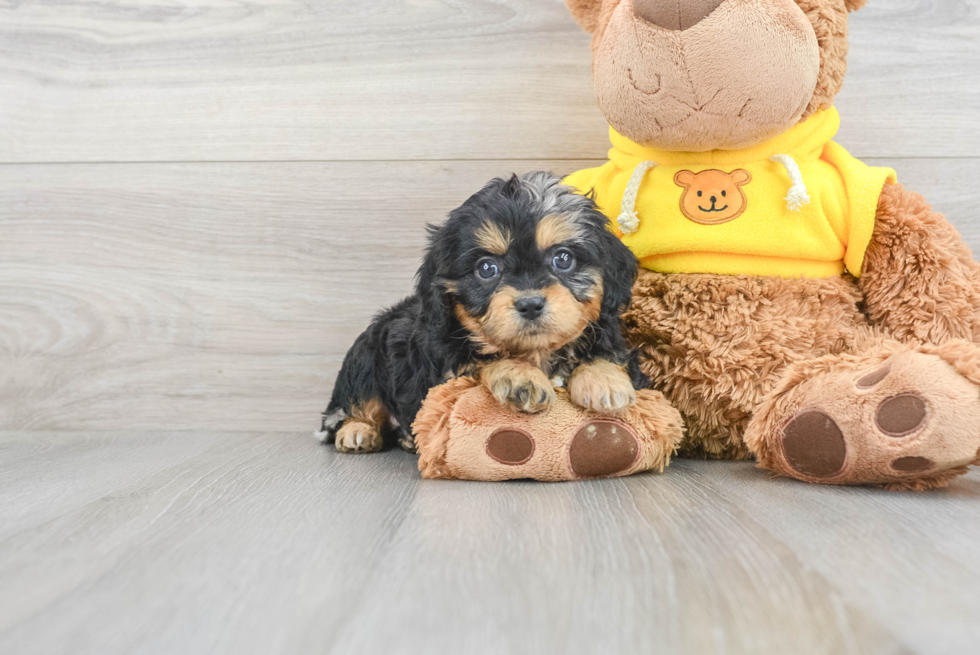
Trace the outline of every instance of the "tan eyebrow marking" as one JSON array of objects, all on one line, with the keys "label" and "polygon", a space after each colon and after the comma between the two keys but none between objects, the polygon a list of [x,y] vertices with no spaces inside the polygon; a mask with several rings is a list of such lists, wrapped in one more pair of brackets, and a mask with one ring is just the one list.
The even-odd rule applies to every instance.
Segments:
[{"label": "tan eyebrow marking", "polygon": [[490,222],[484,222],[477,231],[475,236],[478,247],[487,252],[498,255],[504,255],[508,250],[511,240],[511,236],[509,232]]},{"label": "tan eyebrow marking", "polygon": [[545,216],[538,224],[536,230],[536,240],[539,250],[545,250],[553,245],[581,237],[582,231],[571,216],[563,214]]}]

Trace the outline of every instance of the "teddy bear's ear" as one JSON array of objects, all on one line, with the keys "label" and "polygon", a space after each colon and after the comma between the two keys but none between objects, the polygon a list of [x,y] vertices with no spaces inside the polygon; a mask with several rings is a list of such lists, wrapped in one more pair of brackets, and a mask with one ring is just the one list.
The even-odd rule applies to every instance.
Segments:
[{"label": "teddy bear's ear", "polygon": [[[568,7],[575,20],[588,32],[594,32],[598,22],[603,0],[565,0]],[[858,0],[847,0],[850,1],[860,1]]]},{"label": "teddy bear's ear", "polygon": [[845,0],[845,5],[849,11],[855,11],[863,7],[867,2],[867,0]]}]

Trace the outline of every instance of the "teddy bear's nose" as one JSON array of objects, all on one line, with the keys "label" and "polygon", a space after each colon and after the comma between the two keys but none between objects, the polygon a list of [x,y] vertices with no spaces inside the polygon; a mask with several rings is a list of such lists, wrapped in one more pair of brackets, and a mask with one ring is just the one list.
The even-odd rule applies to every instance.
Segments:
[{"label": "teddy bear's nose", "polygon": [[712,13],[724,0],[633,0],[634,13],[639,17],[653,24],[668,30],[685,30],[695,25]]}]

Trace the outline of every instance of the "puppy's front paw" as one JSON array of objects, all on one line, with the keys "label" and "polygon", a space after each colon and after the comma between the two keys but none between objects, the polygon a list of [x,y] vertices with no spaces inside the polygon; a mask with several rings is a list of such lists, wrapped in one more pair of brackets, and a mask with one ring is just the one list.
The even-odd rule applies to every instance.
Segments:
[{"label": "puppy's front paw", "polygon": [[398,427],[398,445],[406,452],[412,454],[418,454],[418,452],[413,433],[403,427]]},{"label": "puppy's front paw", "polygon": [[555,393],[550,381],[541,369],[522,362],[510,360],[503,360],[489,365],[482,371],[482,379],[493,396],[502,404],[508,405],[517,411],[529,414],[539,413],[549,408],[555,400]]},{"label": "puppy's front paw", "polygon": [[335,445],[338,451],[346,453],[368,453],[380,451],[383,444],[382,436],[377,427],[366,422],[355,420],[348,420],[339,430],[336,436]]},{"label": "puppy's front paw", "polygon": [[573,373],[568,385],[569,394],[573,403],[585,409],[611,414],[621,413],[634,405],[636,401],[636,392],[628,375],[621,367],[605,360],[598,360],[579,366]]}]

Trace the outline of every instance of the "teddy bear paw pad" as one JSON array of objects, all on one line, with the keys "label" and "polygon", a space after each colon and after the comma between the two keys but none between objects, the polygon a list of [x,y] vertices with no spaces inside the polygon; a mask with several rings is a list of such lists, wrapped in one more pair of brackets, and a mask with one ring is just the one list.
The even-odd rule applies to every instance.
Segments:
[{"label": "teddy bear paw pad", "polygon": [[927,458],[915,456],[897,458],[891,465],[894,470],[902,472],[921,472],[926,471],[934,466],[933,462]]},{"label": "teddy bear paw pad", "polygon": [[613,475],[627,470],[635,464],[639,453],[639,444],[637,438],[625,424],[614,421],[596,420],[587,423],[580,428],[573,438],[569,448],[569,461],[573,472],[580,477],[599,477]]},{"label": "teddy bear paw pad", "polygon": [[836,475],[843,469],[846,459],[846,445],[843,433],[835,421],[826,413],[817,409],[810,409],[799,413],[785,426],[783,433],[783,450],[788,464],[799,473],[816,477],[830,477]]},{"label": "teddy bear paw pad", "polygon": [[864,390],[872,388],[885,379],[891,370],[891,365],[887,363],[868,374],[863,376],[857,381],[856,386],[860,389]]},{"label": "teddy bear paw pad", "polygon": [[511,428],[495,431],[487,440],[486,451],[491,458],[503,464],[510,465],[520,465],[529,461],[535,452],[535,442],[528,434],[523,431]]},{"label": "teddy bear paw pad", "polygon": [[875,422],[881,432],[891,437],[899,438],[910,435],[919,429],[925,422],[927,413],[926,404],[923,398],[914,393],[903,393],[884,400],[879,406],[876,413]]}]

